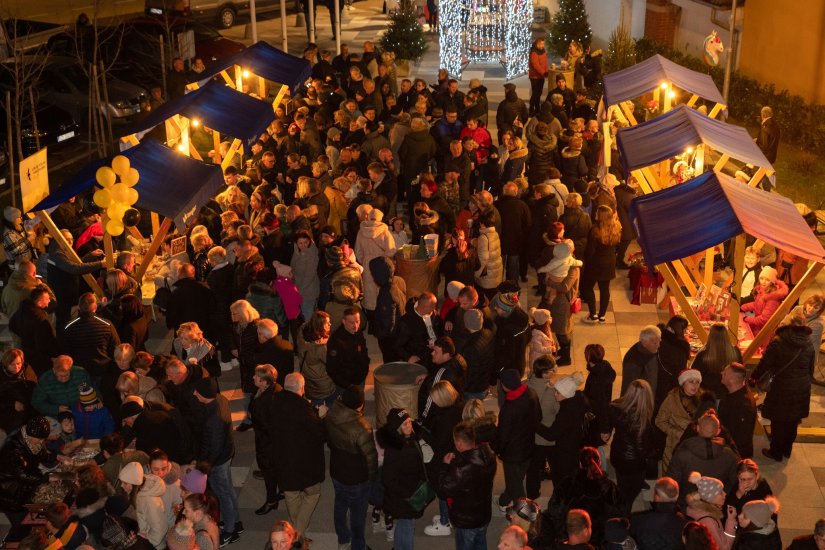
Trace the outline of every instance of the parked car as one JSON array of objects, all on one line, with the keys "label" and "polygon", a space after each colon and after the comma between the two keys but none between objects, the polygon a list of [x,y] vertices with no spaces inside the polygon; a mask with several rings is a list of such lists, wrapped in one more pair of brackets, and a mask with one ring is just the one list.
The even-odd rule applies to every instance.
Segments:
[{"label": "parked car", "polygon": [[[224,29],[234,26],[239,15],[247,15],[250,11],[250,0],[145,0],[146,13],[153,15],[179,15],[213,23]],[[278,10],[281,4],[276,0],[256,0],[256,13],[261,14]]]},{"label": "parked car", "polygon": [[69,26],[14,18],[5,18],[0,25],[0,60],[12,57],[13,52],[30,52],[46,45],[49,38],[66,30]]}]

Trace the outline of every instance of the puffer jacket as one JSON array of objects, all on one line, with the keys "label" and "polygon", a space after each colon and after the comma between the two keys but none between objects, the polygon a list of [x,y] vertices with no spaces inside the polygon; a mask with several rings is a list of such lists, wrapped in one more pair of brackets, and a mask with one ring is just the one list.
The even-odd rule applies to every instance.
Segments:
[{"label": "puffer jacket", "polygon": [[279,327],[287,327],[288,323],[283,303],[280,297],[271,286],[261,281],[254,281],[249,286],[245,298],[259,313],[261,318],[272,319]]},{"label": "puffer jacket", "polygon": [[547,180],[549,169],[554,166],[554,158],[556,153],[557,143],[556,136],[551,133],[543,136],[534,133],[527,136],[527,147],[530,154],[528,164],[527,176],[529,185],[537,185]]},{"label": "puffer jacket", "polygon": [[781,550],[783,547],[779,530],[774,521],[770,519],[767,524],[760,528],[757,528],[753,523],[746,528],[738,529],[736,538],[733,543],[732,550]]},{"label": "puffer jacket", "polygon": [[588,168],[585,159],[580,150],[564,147],[561,152],[559,169],[562,175],[561,180],[567,186],[570,191],[574,191],[574,185],[580,178],[584,178],[588,173]]},{"label": "puffer jacket", "polygon": [[611,403],[608,409],[608,415],[609,427],[615,430],[610,448],[610,459],[617,471],[624,472],[638,471],[645,468],[645,463],[647,458],[654,456],[655,450],[652,439],[653,431],[652,422],[643,429],[639,422],[628,415],[614,403]]},{"label": "puffer jacket", "polygon": [[161,549],[164,545],[165,537],[168,529],[163,499],[166,488],[164,481],[160,478],[152,474],[144,474],[144,483],[138,490],[135,500],[135,507],[140,534],[156,547]]},{"label": "puffer jacket", "polygon": [[24,504],[30,502],[30,497],[41,483],[48,481],[48,477],[39,468],[39,464],[53,462],[53,456],[46,449],[44,445],[38,453],[33,453],[24,440],[23,430],[8,439],[0,451],[0,511],[7,513],[12,513],[24,510]]},{"label": "puffer jacket", "polygon": [[378,339],[390,337],[394,333],[396,324],[404,311],[405,299],[399,295],[400,300],[395,299],[393,287],[397,279],[403,282],[402,278],[394,276],[395,266],[390,258],[382,256],[371,259],[368,267],[373,280],[379,289],[376,297],[375,314],[375,335]]},{"label": "puffer jacket", "polygon": [[304,303],[312,303],[316,301],[320,294],[320,281],[317,275],[317,271],[319,259],[318,254],[318,249],[313,241],[308,248],[302,252],[298,250],[297,244],[294,245],[294,251],[290,263],[293,273],[293,279],[303,300]]},{"label": "puffer jacket", "polygon": [[306,386],[305,392],[308,399],[324,399],[333,394],[336,390],[335,384],[327,373],[326,362],[327,349],[326,342],[322,344],[317,341],[308,341],[304,338],[309,327],[306,322],[298,332],[297,349],[298,353],[299,371],[304,375]]},{"label": "puffer jacket", "polygon": [[487,525],[491,519],[491,496],[497,464],[495,455],[486,443],[475,448],[456,454],[450,464],[445,466],[439,475],[437,486],[439,495],[450,503],[450,522],[455,528],[474,529]]},{"label": "puffer jacket", "polygon": [[788,293],[788,287],[782,280],[777,280],[773,290],[766,292],[761,285],[757,285],[754,290],[755,300],[741,306],[741,312],[753,312],[754,316],[745,316],[743,319],[751,329],[754,335],[766,324],[772,315],[779,307],[782,301]]},{"label": "puffer jacket", "polygon": [[503,166],[500,181],[503,184],[513,180],[522,176],[525,169],[528,154],[528,150],[525,146],[521,148],[509,152],[509,155]]},{"label": "puffer jacket", "polygon": [[340,399],[335,402],[324,420],[327,436],[327,443],[331,451],[330,462],[330,476],[337,481],[346,485],[354,485],[363,483],[375,477],[378,470],[378,457],[371,425],[360,412],[347,407]]},{"label": "puffer jacket", "polygon": [[565,225],[565,238],[572,240],[574,245],[573,254],[578,259],[583,259],[592,225],[590,217],[580,208],[568,208],[565,209],[560,221]]},{"label": "puffer jacket", "polygon": [[693,486],[688,482],[691,471],[700,471],[704,476],[718,478],[724,485],[727,492],[731,491],[736,483],[736,469],[740,458],[722,438],[704,438],[697,435],[682,441],[677,447],[665,474],[678,482],[680,487],[680,494],[687,495]]},{"label": "puffer jacket", "polygon": [[504,275],[500,241],[499,236],[494,227],[486,227],[481,229],[476,245],[479,263],[479,267],[474,273],[476,281],[481,288],[486,289],[491,289],[497,287],[502,281]]},{"label": "puffer jacket", "polygon": [[386,425],[377,432],[377,442],[384,450],[384,459],[381,478],[384,489],[384,511],[396,519],[416,519],[422,517],[424,510],[417,511],[409,504],[408,500],[415,492],[421,481],[425,480],[425,467],[416,435],[407,438],[395,431],[390,431]]},{"label": "puffer jacket", "polygon": [[[542,415],[541,424],[548,428],[554,423],[557,414],[559,410],[559,403],[555,396],[555,389],[552,383],[548,380],[544,378],[538,378],[534,376],[530,376],[524,383],[535,392],[538,398]],[[537,434],[535,436],[535,444],[545,446],[554,446],[555,442],[547,440]]]},{"label": "puffer jacket", "polygon": [[531,336],[527,350],[528,357],[527,362],[527,376],[531,371],[535,360],[545,355],[552,354],[556,351],[557,347],[555,339],[552,334],[548,335],[538,328],[534,326],[530,332]]},{"label": "puffer jacket", "polygon": [[[386,224],[382,222],[370,221],[365,221],[360,224],[355,246],[355,252],[358,262],[363,266],[368,266],[372,259],[380,256],[391,257],[395,255],[396,250],[395,241]],[[363,308],[371,311],[375,309],[379,287],[373,279],[371,270],[365,269],[362,274],[364,293]]]}]

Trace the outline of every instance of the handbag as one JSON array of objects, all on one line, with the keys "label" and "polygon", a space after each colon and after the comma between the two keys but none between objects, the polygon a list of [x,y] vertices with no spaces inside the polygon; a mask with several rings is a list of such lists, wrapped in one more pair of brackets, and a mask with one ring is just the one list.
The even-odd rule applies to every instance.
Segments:
[{"label": "handbag", "polygon": [[582,302],[580,297],[577,297],[571,301],[570,304],[570,313],[572,314],[576,314],[580,312],[582,308]]},{"label": "handbag", "polygon": [[414,492],[405,500],[416,513],[423,511],[436,497],[436,492],[434,488],[429,482],[423,454],[420,446],[416,443],[415,447],[422,461],[422,466],[424,466],[424,479],[420,481]]},{"label": "handbag", "polygon": [[783,372],[786,368],[792,364],[801,353],[801,348],[789,362],[777,371],[773,371],[769,370],[762,374],[757,381],[757,389],[761,392],[766,393],[770,391],[773,382],[776,376]]}]

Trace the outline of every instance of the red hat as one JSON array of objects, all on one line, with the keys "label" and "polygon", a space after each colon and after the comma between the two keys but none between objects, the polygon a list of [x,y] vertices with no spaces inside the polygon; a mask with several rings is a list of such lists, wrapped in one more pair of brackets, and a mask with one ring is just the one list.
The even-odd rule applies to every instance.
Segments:
[{"label": "red hat", "polygon": [[432,180],[426,180],[421,183],[422,188],[425,187],[430,191],[430,193],[434,194],[438,191],[437,190],[438,187],[436,182]]}]

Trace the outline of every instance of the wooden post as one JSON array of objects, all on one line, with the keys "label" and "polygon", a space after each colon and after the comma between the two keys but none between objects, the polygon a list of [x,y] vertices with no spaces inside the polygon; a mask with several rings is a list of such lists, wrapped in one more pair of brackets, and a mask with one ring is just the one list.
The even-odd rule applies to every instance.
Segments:
[{"label": "wooden post", "polygon": [[278,93],[273,101],[273,110],[279,106],[289,89],[286,85],[282,85]]},{"label": "wooden post", "polygon": [[153,211],[150,213],[150,217],[152,229],[152,235],[156,235],[160,229],[160,222],[158,214]]},{"label": "wooden post", "polygon": [[671,263],[677,276],[678,275],[686,289],[689,296],[696,296],[698,289],[693,279],[681,260],[676,260]]},{"label": "wooden post", "polygon": [[750,180],[749,179],[748,185],[751,187],[756,187],[763,177],[767,174],[768,170],[763,167],[759,167]]},{"label": "wooden post", "polygon": [[725,164],[729,161],[730,157],[727,153],[723,153],[722,155],[714,166],[713,171],[716,172],[721,172]]},{"label": "wooden post", "polygon": [[710,246],[705,252],[705,256],[704,277],[703,281],[706,289],[710,289],[713,284],[713,277],[714,269],[713,271],[714,248]]},{"label": "wooden post", "polygon": [[744,233],[737,236],[734,240],[734,264],[735,276],[733,285],[730,289],[732,294],[731,300],[729,306],[730,316],[728,325],[729,335],[731,342],[735,347],[738,343],[738,330],[740,322],[741,292],[743,278],[744,262],[744,253],[746,246],[746,242]]},{"label": "wooden post", "polygon": [[109,219],[107,211],[105,209],[102,214],[102,218],[101,222],[104,232],[103,238],[104,248],[104,259],[107,271],[115,268],[114,258],[114,254],[112,236],[108,233],[107,226]]},{"label": "wooden post", "polygon": [[235,83],[235,89],[241,93],[243,89],[243,79],[242,70],[239,65],[234,65]]},{"label": "wooden post", "polygon": [[235,154],[238,154],[239,150],[242,146],[242,141],[236,138],[233,141],[224,159],[221,163],[221,166],[224,171],[229,164],[230,164]]},{"label": "wooden post", "polygon": [[708,114],[709,118],[715,118],[722,110],[726,108],[726,105],[717,102]]},{"label": "wooden post", "polygon": [[649,183],[653,191],[657,191],[662,189],[665,185],[666,181],[662,182],[661,180],[657,179],[650,167],[645,167],[640,170],[647,175]]},{"label": "wooden post", "polygon": [[220,142],[221,144],[220,136],[220,132],[212,128],[213,142],[213,155],[212,160],[214,164],[222,164],[222,157],[220,153]]},{"label": "wooden post", "polygon": [[265,80],[263,77],[259,76],[257,77],[258,83],[258,94],[259,96],[262,100],[266,98],[266,91]]},{"label": "wooden post", "polygon": [[695,312],[690,306],[685,295],[682,292],[675,277],[668,264],[664,263],[656,266],[659,271],[663,276],[670,289],[680,306],[683,314],[693,327],[696,334],[703,343],[707,343],[707,333],[701,322]]},{"label": "wooden post", "polygon": [[620,107],[626,118],[629,123],[634,126],[638,124],[634,116],[632,111],[624,102],[620,102]]},{"label": "wooden post", "polygon": [[220,72],[221,77],[223,78],[227,85],[236,90],[235,83],[229,76],[226,70],[224,70]]},{"label": "wooden post", "polygon": [[[66,240],[64,236],[50,216],[44,209],[36,213],[44,224],[52,237],[68,256],[72,259],[81,264],[83,263],[76,252]],[[101,299],[104,295],[102,289],[95,278],[90,274],[81,275],[95,294]]]},{"label": "wooden post", "polygon": [[801,295],[804,290],[814,281],[816,277],[823,268],[825,264],[821,263],[812,263],[797,284],[780,305],[762,329],[755,335],[753,340],[743,354],[743,361],[747,361],[752,357],[763,340],[774,332],[787,313],[790,311],[791,307]]},{"label": "wooden post", "polygon": [[700,97],[696,94],[693,94],[690,99],[686,104],[687,106],[692,108],[693,106],[699,98]]},{"label": "wooden post", "polygon": [[154,234],[153,239],[135,274],[135,279],[141,282],[149,266],[152,260],[160,248],[172,224],[172,220],[169,218],[164,218],[159,230]]},{"label": "wooden post", "polygon": [[124,143],[129,144],[131,148],[132,147],[139,145],[139,141],[136,136],[136,134],[131,134],[127,136],[125,136],[120,138],[121,142]]}]

